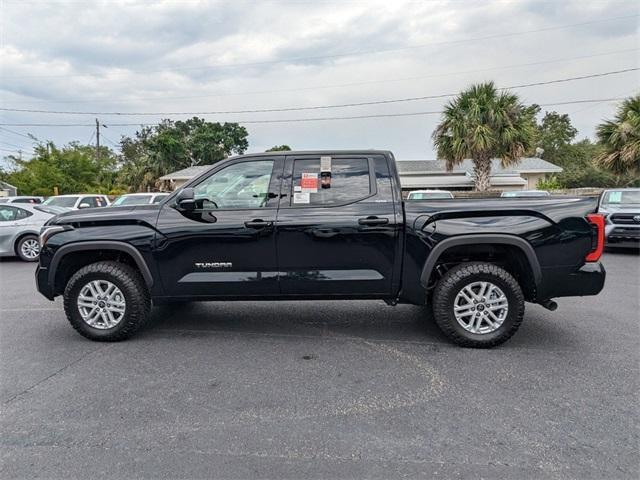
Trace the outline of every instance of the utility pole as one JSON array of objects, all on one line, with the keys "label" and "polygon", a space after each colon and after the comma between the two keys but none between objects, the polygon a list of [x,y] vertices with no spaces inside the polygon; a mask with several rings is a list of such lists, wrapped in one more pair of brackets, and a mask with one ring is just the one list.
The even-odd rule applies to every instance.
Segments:
[{"label": "utility pole", "polygon": [[95,119],[96,125],[96,159],[99,160],[100,158],[100,124],[98,119],[97,118]]}]

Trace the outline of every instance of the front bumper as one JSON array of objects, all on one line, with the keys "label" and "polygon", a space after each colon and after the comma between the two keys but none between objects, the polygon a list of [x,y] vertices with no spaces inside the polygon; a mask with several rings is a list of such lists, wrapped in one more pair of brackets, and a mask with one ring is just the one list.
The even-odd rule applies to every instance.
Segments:
[{"label": "front bumper", "polygon": [[640,226],[628,226],[610,225],[605,230],[606,242],[606,246],[615,247],[619,247],[640,248]]},{"label": "front bumper", "polygon": [[39,265],[36,270],[35,275],[36,283],[36,287],[39,293],[40,293],[45,297],[50,300],[54,300],[55,296],[53,290],[53,286],[49,282],[48,273],[48,269]]}]

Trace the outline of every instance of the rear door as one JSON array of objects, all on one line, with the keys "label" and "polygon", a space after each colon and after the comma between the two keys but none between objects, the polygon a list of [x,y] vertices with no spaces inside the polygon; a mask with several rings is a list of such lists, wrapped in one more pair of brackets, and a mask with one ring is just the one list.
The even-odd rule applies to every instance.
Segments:
[{"label": "rear door", "polygon": [[282,194],[277,220],[277,246],[281,293],[286,295],[338,297],[343,296],[382,296],[391,294],[401,221],[401,213],[395,211],[388,165],[383,155],[341,155],[335,156],[301,155],[287,157]]}]

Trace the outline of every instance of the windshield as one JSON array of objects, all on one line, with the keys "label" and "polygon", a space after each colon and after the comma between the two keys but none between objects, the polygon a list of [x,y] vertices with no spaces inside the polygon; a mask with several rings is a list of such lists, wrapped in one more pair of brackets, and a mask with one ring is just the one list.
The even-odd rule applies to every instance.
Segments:
[{"label": "windshield", "polygon": [[50,197],[42,204],[45,205],[63,207],[72,208],[75,204],[78,198],[79,197],[63,197],[57,196],[59,197]]},{"label": "windshield", "polygon": [[8,203],[9,201],[9,199],[7,198],[0,198],[0,203]]},{"label": "windshield", "polygon": [[602,205],[619,206],[632,205],[636,205],[640,204],[640,190],[622,190],[618,191],[608,191],[604,193],[602,201]]},{"label": "windshield", "polygon": [[152,197],[151,195],[124,195],[117,198],[112,204],[112,206],[133,205],[149,204]]},{"label": "windshield", "polygon": [[454,197],[448,192],[433,192],[425,193],[417,192],[413,192],[409,194],[408,200],[418,200],[441,199],[450,199]]}]

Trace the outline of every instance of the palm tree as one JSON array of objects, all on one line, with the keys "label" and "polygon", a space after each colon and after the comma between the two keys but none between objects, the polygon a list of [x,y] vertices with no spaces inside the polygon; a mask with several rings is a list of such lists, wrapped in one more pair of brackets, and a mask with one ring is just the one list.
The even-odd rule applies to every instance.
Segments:
[{"label": "palm tree", "polygon": [[533,144],[535,137],[535,121],[531,110],[523,106],[516,95],[505,91],[499,92],[492,82],[475,85],[461,93],[446,105],[440,124],[436,128],[432,135],[439,159],[445,159],[448,172],[468,158],[472,159],[474,166],[475,186],[478,191],[488,191],[492,158],[500,158],[504,167],[515,164]]},{"label": "palm tree", "polygon": [[606,150],[596,158],[597,162],[603,167],[617,174],[635,174],[640,173],[640,94],[628,98],[620,105],[614,119],[606,121],[597,127],[597,137]]}]

